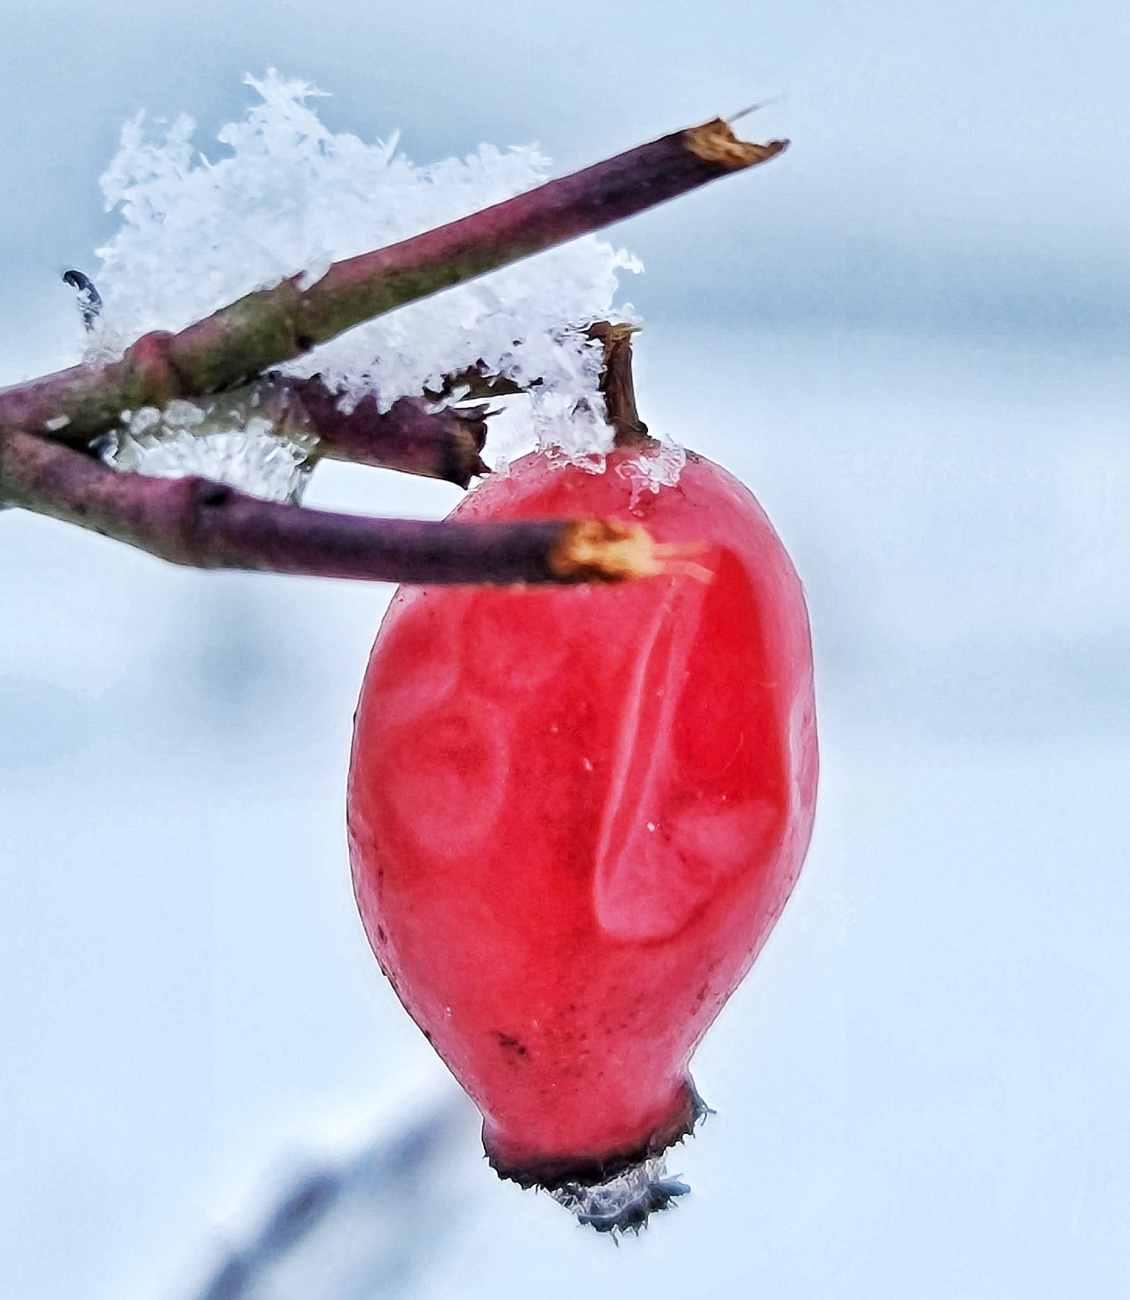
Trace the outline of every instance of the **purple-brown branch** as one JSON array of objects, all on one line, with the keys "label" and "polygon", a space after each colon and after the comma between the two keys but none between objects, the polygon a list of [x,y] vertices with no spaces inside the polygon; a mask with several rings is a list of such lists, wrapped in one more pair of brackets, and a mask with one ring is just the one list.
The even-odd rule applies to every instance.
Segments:
[{"label": "purple-brown branch", "polygon": [[313,576],[421,583],[553,583],[628,579],[662,572],[662,553],[642,527],[615,522],[562,520],[514,523],[444,523],[364,518],[263,501],[211,480],[198,478],[164,479],[114,471],[87,455],[35,435],[14,431],[0,439],[0,496],[9,503],[73,523],[136,546],[173,563],[206,568],[254,569]]},{"label": "purple-brown branch", "polygon": [[669,135],[457,221],[383,249],[334,264],[320,280],[303,291],[298,276],[247,296],[177,334],[155,332],[137,341],[119,361],[102,365],[82,365],[0,393],[0,430],[18,428],[82,441],[115,425],[122,410],[165,405],[171,398],[201,396],[237,386],[366,320],[650,208],[722,176],[764,162],[787,147],[783,140],[759,145],[737,141],[726,122],[718,120]]},{"label": "purple-brown branch", "polygon": [[383,413],[375,396],[365,396],[348,412],[341,409],[339,396],[327,388],[320,378],[294,379],[279,377],[270,381],[271,398],[282,406],[284,420],[293,421],[320,441],[320,455],[445,480],[466,488],[472,478],[488,472],[481,458],[487,431],[485,406],[434,408],[423,399],[401,398]]}]

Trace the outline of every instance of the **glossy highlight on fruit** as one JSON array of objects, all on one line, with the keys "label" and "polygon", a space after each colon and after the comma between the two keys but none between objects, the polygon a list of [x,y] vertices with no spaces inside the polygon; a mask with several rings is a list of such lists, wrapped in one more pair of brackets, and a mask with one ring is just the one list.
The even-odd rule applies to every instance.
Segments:
[{"label": "glossy highlight on fruit", "polygon": [[[763,945],[797,878],[812,828],[817,770],[810,636],[800,582],[778,538],[749,490],[708,460],[689,452],[677,484],[641,492],[632,463],[646,451],[613,452],[602,474],[532,454],[472,492],[455,513],[461,518],[605,517],[643,523],[660,542],[685,544],[692,557],[655,577],[622,584],[547,588],[404,588],[396,594],[376,640],[359,703],[349,784],[349,833],[356,897],[373,949],[401,1001],[483,1113],[486,1151],[499,1174],[551,1189],[567,1200],[654,1164],[665,1148],[691,1130],[702,1111],[687,1070],[692,1051]],[[645,1197],[596,1226],[627,1226],[679,1190],[654,1176]]]}]

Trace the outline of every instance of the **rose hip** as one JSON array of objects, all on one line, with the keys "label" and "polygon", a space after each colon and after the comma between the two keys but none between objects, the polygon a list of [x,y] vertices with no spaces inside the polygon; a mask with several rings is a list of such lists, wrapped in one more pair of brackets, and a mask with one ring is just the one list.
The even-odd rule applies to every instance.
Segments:
[{"label": "rose hip", "polygon": [[702,1110],[686,1069],[693,1050],[758,953],[794,886],[812,829],[817,769],[810,636],[801,585],[781,543],[752,495],[723,469],[690,452],[676,486],[633,492],[632,462],[644,452],[615,451],[600,475],[534,453],[476,489],[456,511],[460,518],[606,517],[643,523],[660,542],[686,544],[688,559],[660,576],[610,586],[402,589],[394,598],[373,649],[358,709],[349,786],[350,846],[357,900],[375,954],[404,1005],[480,1108],[487,1152],[498,1173],[577,1201],[585,1189],[646,1166],[649,1192],[596,1226],[633,1226],[681,1187],[655,1182],[656,1156],[691,1129]]}]

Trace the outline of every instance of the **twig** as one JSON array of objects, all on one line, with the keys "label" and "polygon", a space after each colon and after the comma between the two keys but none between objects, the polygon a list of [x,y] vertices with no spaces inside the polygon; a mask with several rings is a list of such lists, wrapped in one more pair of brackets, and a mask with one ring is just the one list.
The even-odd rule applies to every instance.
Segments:
[{"label": "twig", "polygon": [[264,501],[202,477],[164,479],[114,471],[89,456],[43,438],[16,431],[0,436],[0,497],[11,503],[113,537],[174,563],[207,568],[255,569],[314,576],[420,583],[550,583],[623,580],[663,571],[662,553],[642,527],[614,522],[563,520],[511,523],[444,523],[363,518]]},{"label": "twig", "polygon": [[401,398],[386,412],[380,411],[376,396],[364,396],[348,414],[340,408],[338,395],[328,390],[320,378],[292,379],[277,377],[266,388],[268,409],[274,404],[284,423],[294,422],[320,440],[320,455],[445,480],[466,488],[472,478],[489,472],[481,457],[487,431],[485,406],[434,409],[421,399]]},{"label": "twig", "polygon": [[90,437],[114,425],[123,409],[165,405],[171,398],[204,395],[236,386],[365,320],[645,210],[717,178],[761,163],[784,150],[786,141],[758,145],[738,141],[727,124],[719,119],[657,140],[415,238],[333,265],[322,279],[303,291],[297,276],[247,296],[176,335],[158,332],[143,336],[115,364],[79,366],[0,393],[0,428],[56,433],[64,420],[70,437]]}]

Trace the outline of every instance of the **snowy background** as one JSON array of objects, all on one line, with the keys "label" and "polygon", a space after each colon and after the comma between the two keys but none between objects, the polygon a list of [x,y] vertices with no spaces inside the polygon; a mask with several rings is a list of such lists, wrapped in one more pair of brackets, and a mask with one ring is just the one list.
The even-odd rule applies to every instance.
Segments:
[{"label": "snowy background", "polygon": [[[203,145],[252,102],[241,76],[274,66],[334,93],[318,110],[334,130],[401,140],[417,163],[497,145],[538,143],[562,172],[664,132],[783,93],[745,132],[794,138],[785,158],[631,221],[613,232],[648,268],[624,290],[646,321],[637,374],[645,420],[735,469],[756,491],[794,555],[811,597],[822,721],[823,789],[816,838],[804,876],[765,954],[696,1057],[695,1079],[718,1113],[675,1158],[694,1195],[620,1250],[576,1228],[560,1208],[497,1181],[481,1161],[474,1121],[372,965],[350,898],[341,807],[351,711],[385,588],[182,572],[37,518],[0,515],[0,1275],[11,1300],[262,1300],[684,1294],[706,1297],[1124,1297],[1130,1284],[1129,1066],[1130,764],[1130,208],[1126,196],[1130,14],[1121,3],[919,2],[655,5],[390,5],[266,0],[165,11],[148,3],[1,2],[0,383],[67,363],[82,344],[72,295],[57,280],[115,233],[97,187],[128,117],[194,115]],[[316,475],[308,500],[379,513],[440,516],[456,489],[333,466]],[[265,1222],[286,1189],[298,1189],[297,1228]],[[262,1269],[270,1243],[303,1237],[284,1262]]]}]

